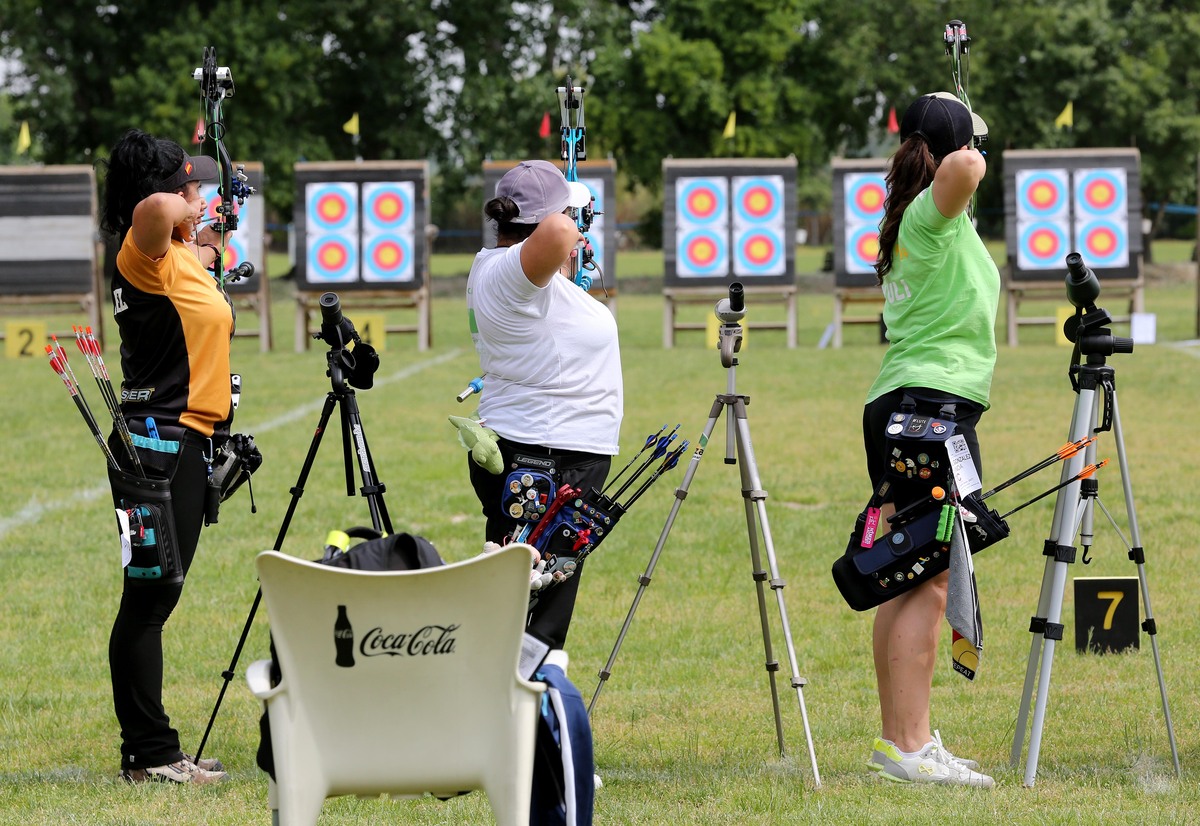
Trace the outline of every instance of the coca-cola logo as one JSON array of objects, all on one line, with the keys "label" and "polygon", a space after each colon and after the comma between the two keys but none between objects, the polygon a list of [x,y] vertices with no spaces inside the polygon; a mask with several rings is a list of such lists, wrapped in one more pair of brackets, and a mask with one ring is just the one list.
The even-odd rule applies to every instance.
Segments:
[{"label": "coca-cola logo", "polygon": [[455,632],[459,629],[460,624],[444,625],[434,625],[430,624],[410,633],[403,632],[399,633],[388,632],[378,626],[371,629],[364,635],[359,646],[359,652],[362,656],[371,657],[384,655],[413,657],[454,654],[456,646]]}]

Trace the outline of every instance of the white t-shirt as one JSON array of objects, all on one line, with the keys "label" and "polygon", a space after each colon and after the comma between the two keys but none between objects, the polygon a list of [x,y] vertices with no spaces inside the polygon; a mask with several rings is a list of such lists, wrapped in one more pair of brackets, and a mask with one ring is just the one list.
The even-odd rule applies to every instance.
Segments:
[{"label": "white t-shirt", "polygon": [[538,289],[525,275],[519,260],[523,242],[514,246],[480,250],[473,263],[467,284],[467,305],[470,328],[485,379],[478,412],[488,426],[509,441],[616,456],[623,409],[623,387],[616,321],[609,309],[564,276],[555,275],[547,286]]}]

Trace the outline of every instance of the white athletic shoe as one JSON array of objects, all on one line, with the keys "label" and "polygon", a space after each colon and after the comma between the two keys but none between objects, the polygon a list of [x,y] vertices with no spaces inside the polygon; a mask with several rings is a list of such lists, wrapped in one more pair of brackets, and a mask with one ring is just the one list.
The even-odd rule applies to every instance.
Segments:
[{"label": "white athletic shoe", "polygon": [[[989,788],[995,784],[993,778],[967,767],[962,761],[952,757],[940,745],[940,739],[935,734],[935,739],[927,744],[920,752],[910,756],[904,755],[894,745],[880,739],[876,739],[876,749],[869,764],[873,767],[878,764],[878,774],[886,780],[903,783],[935,783]],[[878,749],[878,745],[883,745],[883,749]]]},{"label": "white athletic shoe", "polygon": [[968,769],[975,770],[979,770],[979,763],[973,759],[962,758],[952,754],[945,747],[942,742],[939,731],[935,729],[933,733],[934,741],[949,760],[960,763]]}]

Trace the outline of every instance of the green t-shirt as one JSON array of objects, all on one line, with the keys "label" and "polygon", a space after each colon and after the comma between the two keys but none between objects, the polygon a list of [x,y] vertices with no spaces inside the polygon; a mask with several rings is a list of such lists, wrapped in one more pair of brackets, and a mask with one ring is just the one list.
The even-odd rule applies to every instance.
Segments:
[{"label": "green t-shirt", "polygon": [[885,299],[883,316],[890,344],[884,355],[880,372],[869,392],[867,402],[900,387],[928,387],[957,395],[989,407],[989,392],[996,358],[995,325],[1000,289],[999,271],[965,212],[948,220],[936,208],[931,188],[926,188],[911,202],[902,218],[891,270],[881,284]]}]

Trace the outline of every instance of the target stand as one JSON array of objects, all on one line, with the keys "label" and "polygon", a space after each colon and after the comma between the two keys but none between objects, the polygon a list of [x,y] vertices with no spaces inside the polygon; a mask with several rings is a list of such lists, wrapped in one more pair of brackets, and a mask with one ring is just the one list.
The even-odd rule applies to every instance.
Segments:
[{"label": "target stand", "polygon": [[[843,343],[843,324],[881,325],[884,297],[874,269],[879,249],[879,227],[883,219],[886,194],[886,159],[875,158],[857,159],[834,158],[832,162],[833,180],[832,206],[833,228],[832,268],[834,273],[834,305],[832,322],[822,342],[839,349]],[[851,306],[860,306],[869,312],[863,315],[848,315]]]},{"label": "target stand", "polygon": [[1062,297],[1061,262],[1067,251],[1079,250],[1102,283],[1105,295],[1128,299],[1129,315],[1111,317],[1112,322],[1128,323],[1132,314],[1144,310],[1143,241],[1141,229],[1140,154],[1136,148],[1097,148],[1061,150],[1004,150],[1005,200],[1007,339],[1009,346],[1017,346],[1019,327],[1031,325],[1055,325],[1059,320],[1054,316],[1019,316],[1022,301],[1058,299]]}]

